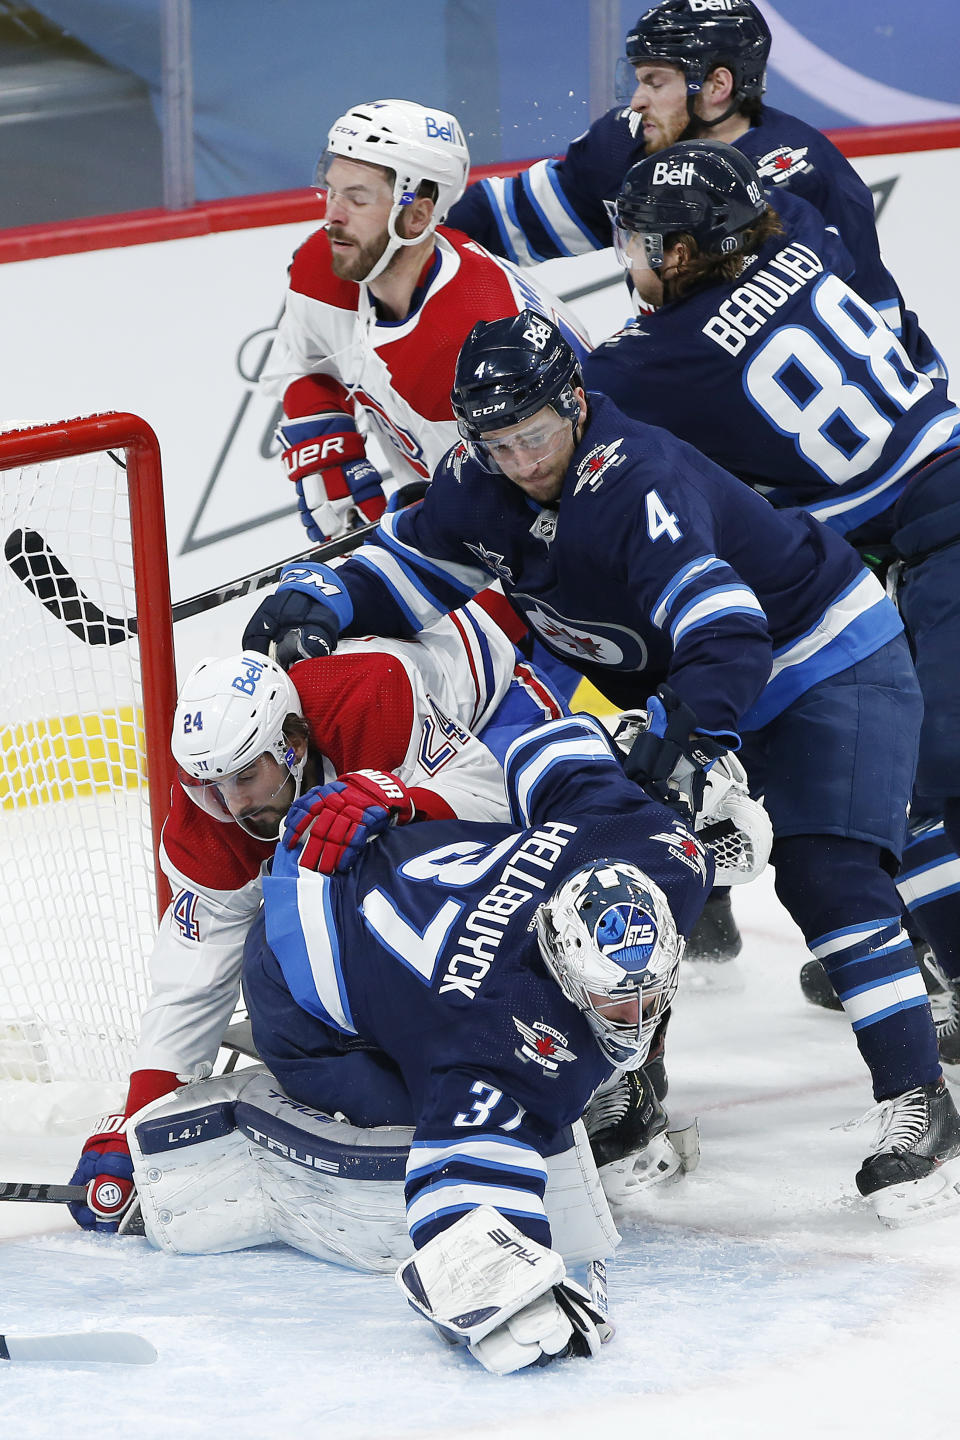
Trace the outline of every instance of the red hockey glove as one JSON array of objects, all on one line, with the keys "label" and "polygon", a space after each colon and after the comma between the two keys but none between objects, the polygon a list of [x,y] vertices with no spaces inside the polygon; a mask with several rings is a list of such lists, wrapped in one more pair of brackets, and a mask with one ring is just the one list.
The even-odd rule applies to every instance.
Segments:
[{"label": "red hockey glove", "polygon": [[100,1118],[95,1132],[85,1142],[78,1165],[69,1183],[87,1186],[86,1203],[70,1202],[67,1207],[80,1227],[115,1234],[136,1196],[131,1158],[124,1128],[128,1117],[153,1100],[172,1091],[179,1083],[176,1073],[156,1070],[134,1071],[130,1078],[125,1115],[109,1115]]},{"label": "red hockey glove", "polygon": [[363,770],[342,775],[335,781],[307,792],[294,803],[287,816],[284,842],[288,850],[302,844],[299,866],[325,874],[343,873],[353,866],[367,841],[390,825],[409,823],[415,816],[414,802],[405,785],[394,775],[373,770]]},{"label": "red hockey glove", "polygon": [[378,520],[386,507],[381,475],[367,458],[363,441],[351,418],[342,411],[285,420],[277,429],[277,437],[283,447],[282,459],[287,475],[296,485],[300,515],[310,537],[318,543],[345,533],[357,525]]}]

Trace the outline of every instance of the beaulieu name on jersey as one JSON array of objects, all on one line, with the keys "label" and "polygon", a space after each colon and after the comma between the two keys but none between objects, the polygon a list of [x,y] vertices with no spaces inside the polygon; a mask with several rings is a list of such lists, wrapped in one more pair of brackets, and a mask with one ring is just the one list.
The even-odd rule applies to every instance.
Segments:
[{"label": "beaulieu name on jersey", "polygon": [[[786,246],[722,302],[717,312],[702,328],[701,332],[733,356],[739,354],[749,337],[756,333],[803,285],[823,273],[823,263],[811,249],[798,241]],[[745,264],[744,270],[757,259],[751,255]]]}]

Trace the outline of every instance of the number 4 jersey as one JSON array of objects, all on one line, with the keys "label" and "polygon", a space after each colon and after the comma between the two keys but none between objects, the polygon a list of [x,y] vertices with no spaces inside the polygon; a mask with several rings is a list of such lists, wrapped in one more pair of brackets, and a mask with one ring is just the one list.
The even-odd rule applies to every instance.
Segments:
[{"label": "number 4 jersey", "polygon": [[[841,534],[850,535],[891,510],[912,472],[960,440],[960,412],[948,400],[945,381],[916,372],[898,339],[877,313],[845,283],[853,264],[839,237],[803,199],[780,193],[775,201],[785,230],[747,260],[737,280],[703,287],[628,325],[584,361],[587,387],[605,392],[627,415],[666,427],[781,506],[801,506]],[[871,539],[885,539],[884,526],[872,524]]]}]

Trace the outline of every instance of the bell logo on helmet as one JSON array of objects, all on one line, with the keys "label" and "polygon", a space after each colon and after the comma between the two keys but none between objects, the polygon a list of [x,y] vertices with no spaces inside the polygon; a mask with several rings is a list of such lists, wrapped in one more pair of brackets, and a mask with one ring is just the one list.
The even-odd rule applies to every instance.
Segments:
[{"label": "bell logo on helmet", "polygon": [[446,124],[441,124],[431,115],[426,116],[426,131],[428,138],[437,138],[452,143],[456,139],[452,123]]},{"label": "bell logo on helmet", "polygon": [[263,666],[250,659],[244,659],[243,664],[245,673],[234,678],[232,682],[232,688],[237,690],[251,697],[255,694],[257,685],[263,674]]},{"label": "bell logo on helmet", "polygon": [[550,340],[552,333],[550,327],[541,321],[533,319],[523,332],[523,338],[531,343],[538,351],[543,351]]},{"label": "bell logo on helmet", "polygon": [[740,0],[689,0],[691,12],[695,14],[706,12],[733,12],[739,8]]},{"label": "bell logo on helmet", "polygon": [[690,186],[694,184],[695,178],[695,170],[693,162],[684,162],[678,166],[673,165],[667,161],[658,161],[654,167],[652,184],[656,185],[663,184]]}]

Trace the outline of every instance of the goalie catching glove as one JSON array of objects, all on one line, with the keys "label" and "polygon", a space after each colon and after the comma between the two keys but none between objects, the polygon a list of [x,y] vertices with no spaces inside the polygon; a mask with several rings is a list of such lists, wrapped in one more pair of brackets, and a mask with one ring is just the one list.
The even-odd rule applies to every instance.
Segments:
[{"label": "goalie catching glove", "polygon": [[415,807],[407,787],[394,775],[374,770],[362,770],[343,775],[331,783],[312,789],[295,801],[287,815],[284,842],[287,849],[303,846],[298,862],[301,868],[326,874],[347,872],[355,863],[367,842],[392,824],[402,825],[414,820]]},{"label": "goalie catching glove", "polygon": [[501,1375],[568,1356],[594,1357],[614,1330],[583,1287],[566,1278],[562,1256],[532,1241],[495,1209],[484,1205],[471,1211],[431,1240],[397,1271],[397,1282],[411,1307],[431,1322],[450,1344],[464,1345],[487,1371]]},{"label": "goalie catching glove", "polygon": [[[719,886],[739,885],[755,879],[765,868],[772,846],[772,826],[764,806],[750,796],[746,771],[737,757],[729,751],[714,761],[706,771],[695,772],[692,767],[687,781],[676,781],[675,799],[689,811],[693,809],[693,798],[687,794],[690,780],[695,780],[699,797],[699,806],[693,829],[703,845],[711,852],[715,865],[715,884]],[[647,730],[647,711],[635,710],[621,713],[613,733],[614,742],[621,753],[628,757]]]},{"label": "goalie catching glove", "polygon": [[363,440],[351,418],[341,412],[285,420],[277,429],[276,436],[283,449],[282,460],[287,476],[296,486],[300,516],[310,538],[318,543],[344,534],[360,525],[378,520],[384,512],[386,504],[381,476],[366,456]]},{"label": "goalie catching glove", "polygon": [[693,710],[677,696],[670,686],[664,684],[647,700],[646,727],[638,732],[624,761],[624,772],[656,799],[684,812],[682,818],[695,820],[702,804],[707,772],[714,762],[728,751],[739,748],[739,737],[732,732],[707,733],[697,728],[697,718]]}]

